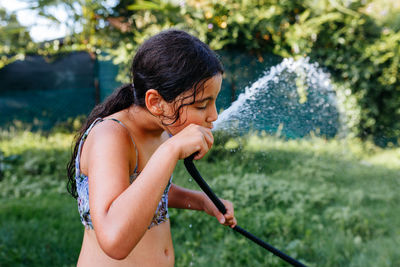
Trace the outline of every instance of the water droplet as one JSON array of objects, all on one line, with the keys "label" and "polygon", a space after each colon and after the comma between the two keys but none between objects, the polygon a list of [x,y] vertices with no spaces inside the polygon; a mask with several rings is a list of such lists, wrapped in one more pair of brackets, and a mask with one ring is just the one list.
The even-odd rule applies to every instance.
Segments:
[{"label": "water droplet", "polygon": [[192,205],[188,204],[188,208],[192,207],[190,206]]},{"label": "water droplet", "polygon": [[189,228],[192,228],[192,224],[189,224]]},{"label": "water droplet", "polygon": [[192,178],[189,178],[189,182],[192,182]]}]

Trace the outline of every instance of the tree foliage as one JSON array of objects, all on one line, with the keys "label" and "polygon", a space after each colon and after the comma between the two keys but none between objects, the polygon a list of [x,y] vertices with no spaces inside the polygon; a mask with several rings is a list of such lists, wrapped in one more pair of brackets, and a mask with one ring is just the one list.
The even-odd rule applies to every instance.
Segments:
[{"label": "tree foliage", "polygon": [[27,29],[18,22],[15,14],[11,14],[7,13],[5,9],[0,8],[0,69],[6,65],[11,63],[19,59],[23,59],[25,54],[27,50],[32,49],[34,45],[30,37]]},{"label": "tree foliage", "polygon": [[[374,137],[376,141],[383,144],[400,136],[400,74],[398,70],[400,58],[400,5],[394,0],[307,0],[303,1],[251,0],[242,1],[234,0],[141,0],[132,1],[121,0],[113,7],[107,6],[107,1],[71,0],[29,0],[39,3],[36,8],[40,9],[43,15],[50,16],[47,6],[63,4],[72,8],[75,21],[79,21],[82,29],[64,41],[64,49],[87,50],[98,54],[104,50],[113,58],[114,63],[122,66],[118,79],[127,81],[129,74],[128,67],[138,45],[150,36],[164,29],[173,27],[183,29],[194,34],[215,49],[235,49],[258,54],[260,61],[262,52],[270,52],[285,57],[296,57],[307,56],[329,69],[337,85],[338,94],[344,95],[354,108],[352,117],[351,130],[357,135],[364,138]],[[51,43],[47,48],[52,49]],[[50,53],[42,50],[43,54]]]},{"label": "tree foliage", "polygon": [[[114,57],[115,63],[127,66],[135,51],[137,44],[142,42],[149,36],[161,30],[172,27],[184,29],[194,34],[207,43],[214,49],[240,49],[247,52],[260,53],[268,51],[284,57],[295,57],[308,56],[313,60],[328,68],[337,84],[337,89],[349,99],[356,99],[355,110],[347,110],[352,120],[349,124],[353,133],[363,138],[373,137],[375,141],[383,145],[390,141],[395,141],[400,135],[400,74],[398,70],[400,55],[400,38],[398,13],[400,6],[393,1],[385,1],[386,8],[377,9],[380,1],[336,1],[326,0],[318,1],[310,0],[301,2],[297,1],[283,1],[267,0],[263,1],[207,0],[191,0],[176,2],[156,0],[152,1],[136,1],[135,5],[122,0],[118,6],[115,13],[124,17],[119,20],[129,26],[129,31],[122,32],[118,41],[108,52]],[[119,77],[122,81],[128,77],[126,68]],[[377,12],[383,15],[378,17]]]}]

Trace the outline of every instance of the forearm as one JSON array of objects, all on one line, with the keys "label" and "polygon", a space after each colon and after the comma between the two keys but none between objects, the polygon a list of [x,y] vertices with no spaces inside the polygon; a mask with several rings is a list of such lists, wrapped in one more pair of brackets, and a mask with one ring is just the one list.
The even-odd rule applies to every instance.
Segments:
[{"label": "forearm", "polygon": [[171,157],[171,150],[161,146],[152,156],[141,173],[132,184],[121,194],[114,200],[108,210],[100,217],[102,221],[94,221],[94,225],[96,232],[102,240],[105,240],[105,247],[112,251],[114,247],[119,249],[115,253],[118,258],[125,256],[133,249],[147,230],[159,202],[175,166],[177,161],[176,157]]},{"label": "forearm", "polygon": [[169,191],[168,198],[168,207],[173,208],[189,209],[196,210],[203,210],[204,200],[205,197],[207,197],[204,193],[199,191],[191,190],[172,184]]},{"label": "forearm", "polygon": [[208,197],[205,193],[198,191],[191,190],[184,188],[178,186],[173,184],[170,189],[168,197],[169,197],[169,207],[174,208],[179,208],[197,210],[201,210],[210,215],[216,217],[221,224],[228,225],[233,228],[236,224],[236,220],[233,214],[234,214],[233,207],[232,203],[224,199],[220,199],[226,209],[226,213],[222,214],[215,205]]}]

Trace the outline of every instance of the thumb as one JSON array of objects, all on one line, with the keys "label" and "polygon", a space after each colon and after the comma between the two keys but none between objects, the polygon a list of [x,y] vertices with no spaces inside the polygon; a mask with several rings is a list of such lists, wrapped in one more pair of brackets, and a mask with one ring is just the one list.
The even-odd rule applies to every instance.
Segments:
[{"label": "thumb", "polygon": [[216,216],[216,217],[221,224],[225,223],[225,217],[221,214],[223,213],[218,212]]}]

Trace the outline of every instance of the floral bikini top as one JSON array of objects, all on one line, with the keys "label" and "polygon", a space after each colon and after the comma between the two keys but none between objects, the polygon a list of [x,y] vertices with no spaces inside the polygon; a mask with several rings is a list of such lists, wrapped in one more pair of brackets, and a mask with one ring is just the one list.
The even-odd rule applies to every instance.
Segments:
[{"label": "floral bikini top", "polygon": [[[89,199],[88,176],[80,172],[80,158],[81,150],[82,146],[90,131],[97,123],[104,121],[105,120],[101,118],[97,118],[90,126],[87,130],[82,137],[80,141],[77,155],[75,161],[76,174],[75,177],[78,196],[77,200],[78,204],[78,208],[82,224],[88,229],[93,229],[92,221],[90,214]],[[168,210],[168,192],[171,185],[172,179],[172,175],[167,186],[165,189],[157,208],[151,223],[148,228],[149,229],[154,226],[166,221],[169,217]],[[138,163],[137,163],[133,173],[130,177],[130,184],[134,181],[139,174],[138,170]],[[134,141],[132,137],[131,138],[133,143],[135,147],[136,153],[136,163],[138,161],[138,152]],[[118,120],[111,118],[113,119],[109,119],[117,122],[126,128],[127,127]]]}]

